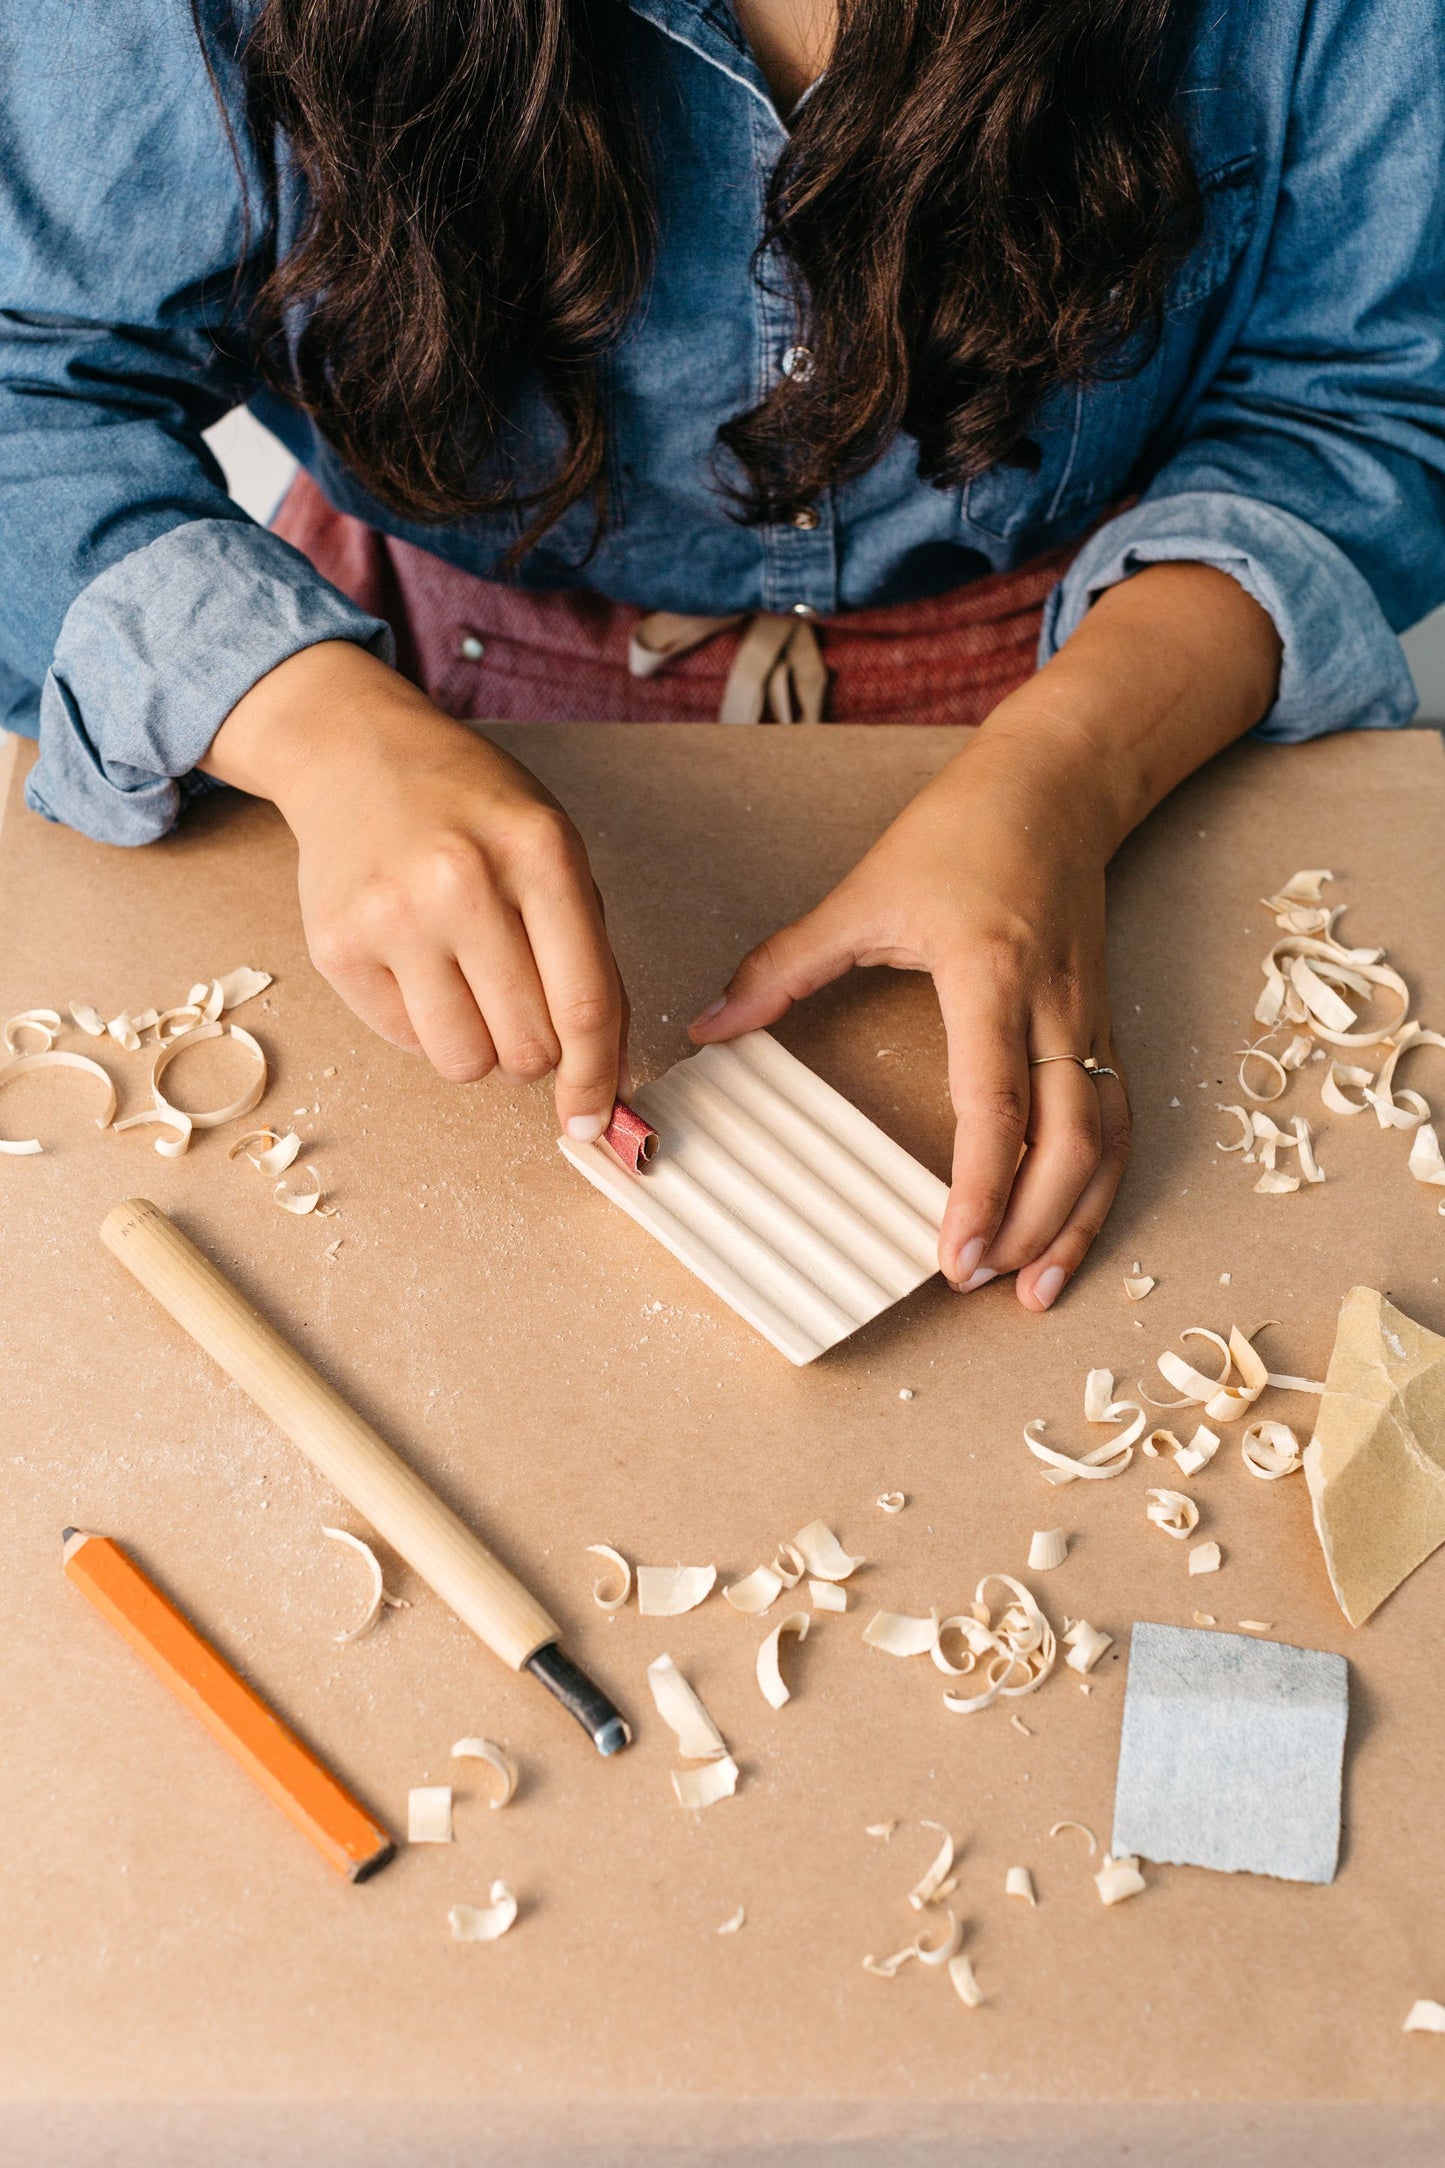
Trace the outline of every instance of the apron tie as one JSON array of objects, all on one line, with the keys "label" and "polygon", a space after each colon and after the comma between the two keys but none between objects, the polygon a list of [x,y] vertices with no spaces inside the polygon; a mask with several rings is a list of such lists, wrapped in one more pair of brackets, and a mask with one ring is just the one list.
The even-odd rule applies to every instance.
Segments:
[{"label": "apron tie", "polygon": [[635,678],[652,678],[664,672],[671,663],[725,631],[746,625],[724,687],[717,718],[720,723],[761,724],[765,704],[774,723],[821,722],[828,675],[811,621],[803,617],[762,612],[706,617],[657,611],[638,622],[629,640],[628,669]]}]

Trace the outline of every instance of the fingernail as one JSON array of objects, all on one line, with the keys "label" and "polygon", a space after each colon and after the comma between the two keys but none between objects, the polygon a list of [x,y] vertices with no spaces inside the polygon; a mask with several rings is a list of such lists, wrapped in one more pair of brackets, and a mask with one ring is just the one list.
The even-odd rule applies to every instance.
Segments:
[{"label": "fingernail", "polygon": [[1046,1309],[1054,1302],[1064,1285],[1067,1275],[1062,1265],[1052,1265],[1040,1274],[1034,1285],[1033,1291],[1038,1302]]},{"label": "fingernail", "polygon": [[985,1238],[976,1236],[964,1245],[959,1253],[957,1273],[959,1283],[971,1282],[971,1278],[976,1272],[983,1256],[986,1245]]},{"label": "fingernail", "polygon": [[722,1011],[727,1003],[727,995],[720,995],[704,1008],[692,1021],[690,1028],[696,1028],[710,1021]]},{"label": "fingernail", "polygon": [[979,1268],[965,1281],[953,1283],[957,1292],[967,1293],[999,1277],[997,1271],[990,1268]]},{"label": "fingernail", "polygon": [[597,1114],[571,1116],[566,1123],[566,1133],[570,1139],[579,1142],[595,1141],[601,1137],[607,1125],[607,1117]]}]

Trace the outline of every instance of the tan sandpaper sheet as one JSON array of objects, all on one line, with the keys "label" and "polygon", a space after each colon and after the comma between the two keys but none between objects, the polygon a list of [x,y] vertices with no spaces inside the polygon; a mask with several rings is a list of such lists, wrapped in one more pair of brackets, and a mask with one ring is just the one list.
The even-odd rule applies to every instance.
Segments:
[{"label": "tan sandpaper sheet", "polygon": [[[744,2143],[789,2163],[954,2160],[1098,2165],[1170,2146],[1170,2160],[1349,2162],[1385,2137],[1403,2162],[1445,2142],[1445,2043],[1399,2033],[1415,1996],[1445,1996],[1445,1763],[1438,1709],[1445,1562],[1427,1562],[1359,1633],[1335,1607],[1301,1477],[1265,1486],[1239,1468],[1236,1431],[1195,1486],[1227,1565],[1202,1582],[1142,1518],[1143,1478],[1048,1491],[1019,1434],[1039,1414],[1079,1445],[1082,1372],[1103,1362],[1130,1384],[1181,1326],[1280,1319],[1271,1364],[1322,1376],[1344,1290],[1369,1283],[1432,1331],[1445,1328],[1445,1230],[1398,1142],[1363,1121],[1324,1123],[1325,1187],[1271,1200],[1213,1146],[1271,926],[1256,902],[1299,864],[1335,867],[1353,940],[1383,940],[1435,1025],[1445,1016],[1445,760],[1426,733],[1236,752],[1174,798],[1126,851],[1112,878],[1115,989],[1140,1134],[1125,1193],[1087,1272],[1051,1317],[1025,1316],[1004,1284],[961,1299],[936,1280],[804,1371],[794,1370],[564,1165],[545,1090],[455,1089],[363,1033],[306,964],[287,833],[269,809],[234,799],[204,808],[166,845],[128,854],[46,827],[12,801],[0,843],[0,1013],[39,1002],[138,1006],[243,960],[276,973],[270,1009],[246,1012],[275,1065],[260,1117],[296,1118],[341,1216],[290,1220],[217,1134],[168,1163],[139,1135],[97,1137],[84,1093],[34,1077],[5,1095],[56,1148],[2,1167],[0,1481],[8,1569],[0,1580],[0,1807],[8,1842],[0,1945],[0,2106],[28,2160],[285,2160],[288,2129],[310,2163],[459,2159],[729,2160]],[[639,1073],[655,1073],[685,1051],[684,1025],[750,943],[820,895],[958,740],[949,732],[666,728],[509,730],[587,834],[633,999]],[[1198,1605],[1350,1657],[1352,1688],[1341,1874],[1321,1889],[1161,1868],[1144,1897],[1105,1912],[1076,1845],[1045,1834],[1064,1815],[1108,1829],[1130,1618],[1187,1623]],[[100,1248],[102,1212],[136,1190],[166,1206],[531,1582],[638,1727],[635,1749],[605,1765],[531,1682],[509,1676],[393,1561],[388,1581],[413,1604],[349,1647],[356,1564],[318,1534],[345,1509]],[[62,1580],[59,1530],[69,1520],[117,1534],[396,1830],[410,1785],[459,1779],[455,1845],[417,1848],[360,1890],[339,1884]],[[999,1711],[950,1719],[936,1673],[860,1646],[871,1609],[962,1608],[983,1571],[1022,1570],[1031,1529],[1063,1521],[1078,1539],[1039,1593],[1117,1636],[1086,1697],[1066,1672],[1025,1705],[1027,1739]],[[714,1560],[730,1579],[816,1514],[869,1559],[846,1617],[824,1617],[790,1660],[793,1700],[767,1709],[752,1677],[759,1627],[716,1601],[675,1621],[594,1609],[589,1541],[653,1562]],[[949,1123],[939,1025],[926,981],[878,971],[814,999],[779,1036],[929,1166],[946,1170]],[[937,1842],[914,1827],[878,1844],[866,1822],[944,1820],[961,1840],[961,1904],[987,2005],[968,2012],[938,1977],[867,1978],[859,1960],[912,1932],[903,1898]],[[666,1647],[694,1680],[744,1767],[738,1795],[694,1820],[672,1800],[670,1740],[647,1703],[645,1664]],[[494,1948],[452,1945],[445,1912],[499,1875],[523,1898],[517,1929]],[[504,1740],[524,1770],[515,1804],[495,1815],[447,1752],[468,1731]],[[1003,1898],[1006,1867],[1031,1866],[1038,1909]],[[1120,1284],[1135,1257],[1160,1285],[1137,1307]],[[872,1501],[893,1487],[911,1502],[891,1520]]]}]

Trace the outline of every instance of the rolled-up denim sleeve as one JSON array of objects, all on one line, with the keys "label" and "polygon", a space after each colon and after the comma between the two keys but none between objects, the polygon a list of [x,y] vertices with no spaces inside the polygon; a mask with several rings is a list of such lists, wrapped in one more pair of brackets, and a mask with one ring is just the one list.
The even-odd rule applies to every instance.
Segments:
[{"label": "rolled-up denim sleeve", "polygon": [[1232,576],[1271,613],[1284,645],[1278,697],[1259,734],[1289,741],[1348,727],[1391,727],[1410,721],[1416,697],[1396,635],[1445,598],[1445,121],[1445,52],[1437,9],[1421,0],[1317,0],[1309,11],[1274,180],[1270,229],[1252,299],[1232,347],[1139,501],[1092,535],[1052,599],[1041,639],[1041,661],[1054,652],[1102,591],[1149,564],[1182,558],[1214,565]]},{"label": "rolled-up denim sleeve", "polygon": [[[316,640],[348,638],[387,653],[388,629],[331,587],[299,553],[249,520],[231,498],[201,432],[256,386],[242,332],[247,295],[248,188],[261,184],[229,146],[189,8],[146,0],[31,0],[0,14],[0,709],[9,727],[38,731],[41,749],[27,787],[34,808],[102,840],[139,844],[161,835],[174,821],[190,773],[239,697],[274,665]],[[204,0],[219,82],[235,96],[235,25],[223,0]]]}]

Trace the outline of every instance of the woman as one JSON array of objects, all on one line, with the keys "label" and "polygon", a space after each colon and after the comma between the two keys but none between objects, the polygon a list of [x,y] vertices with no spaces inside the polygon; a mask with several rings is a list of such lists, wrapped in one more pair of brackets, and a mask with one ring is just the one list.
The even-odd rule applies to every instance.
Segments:
[{"label": "woman", "polygon": [[[1445,66],[1431,0],[903,0],[595,0],[195,0],[28,0],[1,18],[0,608],[10,724],[40,734],[30,803],[100,838],[139,843],[165,832],[198,772],[275,800],[297,835],[304,916],[316,964],[370,1025],[456,1079],[555,1074],[558,1116],[575,1137],[597,1134],[625,1077],[625,1000],[577,832],[529,774],[458,721],[465,714],[686,714],[723,678],[726,714],[817,712],[827,670],[831,716],[978,721],[973,738],[829,897],[753,951],[692,1029],[704,1043],[775,1021],[797,999],[859,962],[931,971],[947,1025],[957,1144],[940,1263],[962,1289],[1012,1271],[1025,1308],[1045,1310],[1078,1267],[1119,1183],[1128,1124],[1104,985],[1103,868],[1121,839],[1177,781],[1254,725],[1278,740],[1407,721],[1414,697],[1395,634],[1445,594],[1441,302]],[[245,396],[310,470],[284,520],[315,563],[231,505],[199,431]]]}]

